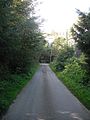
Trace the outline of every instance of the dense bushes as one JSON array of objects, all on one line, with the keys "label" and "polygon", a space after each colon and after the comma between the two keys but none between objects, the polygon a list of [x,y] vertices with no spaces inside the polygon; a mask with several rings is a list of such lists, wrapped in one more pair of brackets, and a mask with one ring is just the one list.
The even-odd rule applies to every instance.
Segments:
[{"label": "dense bushes", "polygon": [[69,78],[69,80],[74,81],[80,83],[84,82],[83,81],[84,76],[86,76],[86,70],[82,69],[82,65],[81,67],[82,63],[82,55],[79,59],[75,57],[73,57],[66,61],[69,61],[66,65],[64,70],[62,72],[63,76],[64,74],[66,78]]},{"label": "dense bushes", "polygon": [[54,62],[55,64],[55,68],[60,71],[64,69],[65,67],[66,61],[73,56],[74,51],[72,47],[69,47],[65,46],[65,48],[60,51],[58,55],[55,59]]},{"label": "dense bushes", "polygon": [[88,75],[87,77],[87,73],[85,69],[82,69],[82,65],[86,64],[84,62],[84,56],[82,55],[81,54],[80,58],[73,57],[67,60],[65,67],[63,70],[64,71],[57,71],[55,68],[54,64],[52,62],[51,67],[59,78],[71,91],[89,110],[90,108],[90,83],[86,84],[88,82],[86,82]]}]

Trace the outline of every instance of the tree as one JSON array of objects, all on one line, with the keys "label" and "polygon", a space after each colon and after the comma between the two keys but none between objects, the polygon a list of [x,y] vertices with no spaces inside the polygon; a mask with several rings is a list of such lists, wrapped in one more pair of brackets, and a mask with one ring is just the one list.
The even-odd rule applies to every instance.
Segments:
[{"label": "tree", "polygon": [[87,59],[86,58],[87,68],[89,73],[87,74],[90,74],[90,12],[88,13],[84,13],[78,10],[77,13],[78,11],[79,18],[78,16],[79,19],[77,24],[73,24],[75,25],[73,26],[71,31],[72,33],[72,35],[74,39],[77,43],[78,48],[85,54]]},{"label": "tree", "polygon": [[4,72],[5,71],[7,67],[7,71],[9,71],[15,73],[23,72],[27,72],[31,65],[38,61],[39,59],[40,54],[43,47],[42,47],[44,43],[44,38],[39,29],[38,23],[36,21],[37,17],[36,19],[33,15],[34,8],[32,0],[11,0],[5,1],[7,0],[1,0],[0,3],[0,40],[0,71],[2,75],[2,68]]},{"label": "tree", "polygon": [[43,50],[40,56],[39,62],[40,61],[42,63],[50,63],[50,59],[51,49],[49,45],[48,41],[45,40],[44,43]]},{"label": "tree", "polygon": [[72,58],[73,54],[74,56],[74,51],[73,47],[71,47],[67,46],[69,47],[64,47],[59,53],[55,60],[55,66],[57,70],[64,70],[66,63],[68,59]]},{"label": "tree", "polygon": [[65,64],[67,60],[67,59],[72,57],[74,53],[73,47],[70,47],[70,45],[68,43],[67,39],[66,39],[62,37],[58,37],[57,40],[56,38],[52,44],[52,53],[54,57],[54,61],[55,67],[57,70],[63,70],[65,68]]},{"label": "tree", "polygon": [[58,54],[60,51],[60,50],[64,49],[65,46],[68,46],[67,41],[66,39],[62,37],[59,37],[55,39],[52,44],[53,51],[53,53],[54,51],[57,56]]}]

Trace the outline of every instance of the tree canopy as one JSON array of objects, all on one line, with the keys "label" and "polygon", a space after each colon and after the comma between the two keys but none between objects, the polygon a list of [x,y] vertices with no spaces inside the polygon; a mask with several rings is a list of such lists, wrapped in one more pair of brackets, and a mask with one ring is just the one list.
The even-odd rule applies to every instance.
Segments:
[{"label": "tree canopy", "polygon": [[72,35],[74,39],[77,43],[78,48],[86,55],[86,61],[89,73],[90,73],[90,12],[86,13],[84,13],[78,10],[79,11],[77,11],[79,16],[78,19],[78,23],[77,24],[73,24],[75,25],[73,26],[71,32],[72,30]]},{"label": "tree canopy", "polygon": [[[41,32],[40,32],[38,23],[36,21],[37,18],[33,16],[34,8],[33,1],[31,0],[7,0],[9,1],[4,0],[0,0],[0,67],[0,71],[5,70],[13,72],[27,72],[30,66],[31,65],[39,60],[39,57],[41,53],[42,47],[44,43],[44,38]],[[2,72],[1,73],[2,75]]]}]

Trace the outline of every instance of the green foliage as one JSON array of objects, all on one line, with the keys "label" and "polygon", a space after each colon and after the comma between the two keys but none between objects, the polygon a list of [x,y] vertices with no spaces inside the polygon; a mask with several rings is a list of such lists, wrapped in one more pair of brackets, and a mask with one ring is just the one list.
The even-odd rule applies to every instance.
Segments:
[{"label": "green foliage", "polygon": [[[53,61],[51,65],[50,65],[53,70],[57,75],[64,83],[74,94],[74,95],[78,97],[81,102],[89,109],[90,109],[90,47],[89,49],[90,45],[90,13],[88,13],[86,14],[79,11],[78,10],[79,15],[79,19],[78,24],[75,24],[72,29],[72,35],[77,44],[78,49],[77,51],[72,48],[67,44],[66,45],[67,41],[65,44],[62,42],[60,42],[60,39],[56,41],[55,45],[54,46],[56,45],[56,47],[55,47],[57,51],[57,56],[55,60],[56,61]],[[83,54],[81,52],[82,50]],[[77,53],[76,55],[74,54]]]},{"label": "green foliage", "polygon": [[[0,3],[0,41],[0,70],[1,74],[3,74],[7,67],[7,71],[14,73],[24,73],[28,72],[30,66],[35,63],[38,62],[39,58],[40,55],[43,48],[44,40],[44,38],[39,29],[38,23],[36,23],[36,19],[37,18],[33,17],[33,12],[34,8],[32,0],[20,1],[22,0],[8,0],[6,3],[6,0],[1,0]],[[3,67],[3,72],[2,70]]]},{"label": "green foliage", "polygon": [[83,75],[82,74],[84,72],[77,72],[80,73],[80,75],[78,74],[77,76],[76,74],[74,78],[72,75],[68,75],[65,73],[57,73],[57,75],[69,89],[84,105],[90,110],[90,87],[84,86],[78,82],[80,81],[80,77],[81,79]]},{"label": "green foliage", "polygon": [[39,58],[40,63],[50,63],[50,61],[51,49],[48,42],[47,41],[43,41],[45,42],[43,48],[43,50],[40,56],[40,60]]},{"label": "green foliage", "polygon": [[[88,80],[89,76],[88,77],[86,69],[84,69],[86,66],[85,58],[86,60],[86,58],[84,54],[80,54],[82,55],[78,57],[72,56],[67,57],[67,59],[64,59],[64,54],[62,55],[63,61],[64,65],[63,63],[64,68],[63,71],[57,71],[56,68],[56,63],[58,68],[58,65],[59,67],[57,60],[55,64],[55,62],[52,62],[50,65],[52,69],[63,83],[67,86],[76,97],[89,109],[90,109],[90,83],[86,84]],[[61,62],[61,59],[59,59],[59,62]]]},{"label": "green foliage", "polygon": [[[34,8],[34,4],[33,0],[0,0],[0,113],[7,108],[11,103],[11,102],[15,97],[18,92],[26,82],[30,79],[30,75],[28,79],[28,80],[26,80],[27,78],[26,77],[29,71],[31,72],[32,71],[33,72],[34,65],[38,64],[40,55],[43,48],[44,42],[44,38],[40,30],[39,29],[39,25],[36,21],[37,18],[33,16]],[[22,77],[22,73],[24,75],[25,73],[25,76]]]},{"label": "green foliage", "polygon": [[78,59],[74,57],[70,59],[70,62],[72,63],[68,63],[65,67],[64,71],[62,72],[63,76],[64,74],[67,79],[68,77],[70,81],[71,79],[71,82],[74,81],[78,82],[82,82],[83,78],[86,74],[86,72],[83,68],[82,70],[81,63],[80,59]]},{"label": "green foliage", "polygon": [[67,43],[66,39],[62,37],[57,37],[59,38],[56,38],[52,44],[52,46],[58,50],[62,49]]},{"label": "green foliage", "polygon": [[[86,61],[87,65],[86,68],[88,72],[89,75],[90,73],[90,12],[86,13],[84,13],[78,10],[77,13],[78,11],[79,17],[78,16],[79,19],[77,24],[73,24],[75,25],[73,26],[71,32],[72,30],[72,35],[75,41],[76,41],[79,48],[80,49],[81,49],[84,54],[85,54],[87,58]],[[88,83],[90,80],[90,79],[88,79]]]},{"label": "green foliage", "polygon": [[53,53],[55,57],[58,56],[58,55],[60,51],[61,50],[62,50],[69,45],[66,43],[68,42],[65,38],[61,37],[59,37],[55,39],[51,45],[52,47]]},{"label": "green foliage", "polygon": [[52,55],[54,59],[54,61],[53,62],[56,69],[56,70],[61,71],[65,68],[65,66],[67,59],[72,57],[74,53],[74,48],[72,47],[68,44],[68,40],[62,37],[57,37],[59,38],[56,38],[53,42],[51,46],[52,48]]},{"label": "green foliage", "polygon": [[66,69],[64,71],[60,72],[61,71],[56,71],[55,66],[54,68],[53,64],[50,64],[50,66],[52,69],[56,74],[59,79],[62,80],[62,81],[68,88],[81,102],[90,110],[90,87],[88,86],[83,86],[81,83],[81,81],[83,77],[85,74],[85,70],[82,70],[79,64],[79,63],[76,62],[76,60],[72,63],[67,65]]},{"label": "green foliage", "polygon": [[74,51],[72,47],[63,47],[65,48],[61,50],[58,55],[55,61],[55,66],[56,70],[62,70],[66,67],[65,66],[67,59],[72,57],[74,53]]},{"label": "green foliage", "polygon": [[34,65],[31,70],[29,70],[28,74],[19,74],[21,75],[15,74],[8,74],[7,78],[4,80],[0,80],[0,116],[7,110],[9,106],[13,101],[16,97],[17,95],[27,83],[32,77],[36,70],[37,70],[38,66],[39,65]]}]

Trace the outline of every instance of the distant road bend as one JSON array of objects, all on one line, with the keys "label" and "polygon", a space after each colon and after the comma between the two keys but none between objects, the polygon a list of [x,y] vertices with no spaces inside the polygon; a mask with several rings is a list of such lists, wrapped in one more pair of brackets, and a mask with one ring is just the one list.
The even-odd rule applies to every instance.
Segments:
[{"label": "distant road bend", "polygon": [[52,71],[47,64],[41,64],[39,69],[34,76],[32,80],[26,85],[22,91],[17,97],[17,98],[13,104],[10,107],[8,111],[2,120],[90,120],[90,114],[89,112],[70,92],[55,75]]}]

